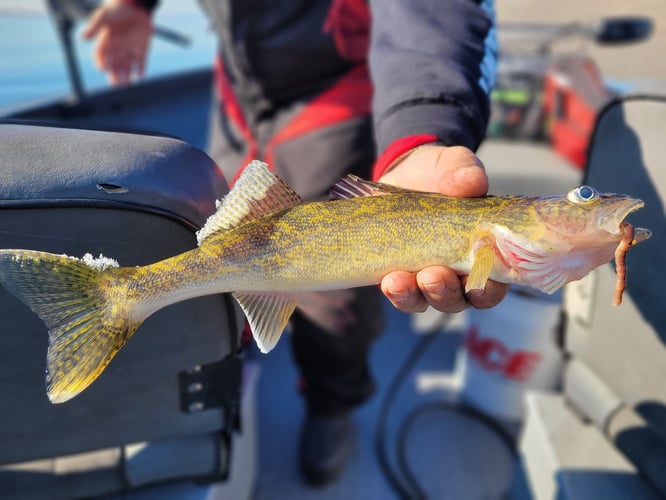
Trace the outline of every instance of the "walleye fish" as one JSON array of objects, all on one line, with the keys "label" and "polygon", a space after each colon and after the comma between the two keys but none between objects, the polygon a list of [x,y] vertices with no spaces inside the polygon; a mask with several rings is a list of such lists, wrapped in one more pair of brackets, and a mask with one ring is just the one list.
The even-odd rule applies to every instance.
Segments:
[{"label": "walleye fish", "polygon": [[147,317],[170,304],[206,294],[232,292],[244,311],[260,350],[267,353],[275,345],[295,308],[298,292],[340,289],[376,284],[391,270],[417,271],[430,265],[445,265],[468,276],[466,290],[483,289],[488,279],[532,286],[549,294],[611,259],[621,243],[626,247],[650,237],[647,229],[634,229],[622,220],[644,203],[625,195],[601,194],[585,185],[561,196],[456,198],[436,194],[409,191],[348,176],[334,187],[332,201],[304,203],[294,191],[260,162],[251,163],[199,233],[197,248],[153,264],[140,267],[120,267],[111,259],[86,255],[83,259],[28,250],[0,249],[0,283],[37,313],[48,327],[47,394],[54,404],[67,401],[89,386]]}]

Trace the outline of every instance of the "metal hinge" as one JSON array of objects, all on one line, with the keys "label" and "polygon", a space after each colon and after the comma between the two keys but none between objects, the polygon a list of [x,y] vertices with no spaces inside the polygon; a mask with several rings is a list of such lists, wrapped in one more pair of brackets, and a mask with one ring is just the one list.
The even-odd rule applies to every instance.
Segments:
[{"label": "metal hinge", "polygon": [[182,411],[188,413],[195,413],[212,408],[223,408],[228,409],[237,407],[240,400],[242,373],[242,360],[239,354],[233,353],[219,361],[208,364],[196,366],[179,374],[180,396],[180,406]]}]

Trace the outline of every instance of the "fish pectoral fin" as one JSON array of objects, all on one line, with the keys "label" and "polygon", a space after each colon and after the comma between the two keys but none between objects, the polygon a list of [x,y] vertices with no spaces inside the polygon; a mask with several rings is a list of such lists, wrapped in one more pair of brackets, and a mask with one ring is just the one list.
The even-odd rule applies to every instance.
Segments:
[{"label": "fish pectoral fin", "polygon": [[268,353],[275,346],[286,326],[288,321],[295,309],[296,303],[291,296],[283,295],[276,295],[241,293],[232,293],[242,308],[249,323],[255,342],[262,353]]},{"label": "fish pectoral fin", "polygon": [[473,254],[473,261],[471,271],[468,277],[465,288],[465,292],[472,290],[485,288],[487,281],[494,266],[495,260],[495,252],[491,244],[485,241]]}]

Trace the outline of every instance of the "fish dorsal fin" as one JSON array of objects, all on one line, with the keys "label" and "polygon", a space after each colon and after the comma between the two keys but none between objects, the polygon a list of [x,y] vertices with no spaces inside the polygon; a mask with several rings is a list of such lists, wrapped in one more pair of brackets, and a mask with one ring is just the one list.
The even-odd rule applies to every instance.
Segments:
[{"label": "fish dorsal fin", "polygon": [[246,166],[233,188],[218,204],[216,212],[210,216],[201,230],[197,232],[197,239],[199,246],[207,238],[214,234],[230,229],[255,218],[273,213],[299,204],[303,201],[298,194],[281,179],[269,170],[267,164],[255,160]]},{"label": "fish dorsal fin", "polygon": [[233,294],[243,310],[249,323],[252,334],[258,347],[262,353],[266,353],[273,349],[285,328],[290,317],[296,306],[295,300],[285,295],[272,295],[245,293],[237,292]]},{"label": "fish dorsal fin", "polygon": [[365,180],[353,175],[348,175],[336,183],[332,188],[330,194],[331,199],[344,199],[375,196],[380,196],[398,193],[412,192],[411,190],[407,190],[386,184],[377,183]]}]

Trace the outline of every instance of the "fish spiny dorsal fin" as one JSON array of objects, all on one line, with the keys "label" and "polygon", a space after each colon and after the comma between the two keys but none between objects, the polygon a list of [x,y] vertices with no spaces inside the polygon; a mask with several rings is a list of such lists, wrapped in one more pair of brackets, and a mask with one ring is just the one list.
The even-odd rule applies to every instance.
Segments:
[{"label": "fish spiny dorsal fin", "polygon": [[297,193],[275,174],[270,171],[265,163],[254,160],[245,168],[231,191],[218,203],[218,207],[215,213],[211,215],[201,230],[197,232],[197,239],[199,246],[207,238],[214,234],[224,231],[258,217],[276,212],[300,204],[302,200]]},{"label": "fish spiny dorsal fin", "polygon": [[412,192],[411,190],[407,190],[386,184],[377,183],[365,180],[353,175],[348,175],[336,183],[332,188],[330,194],[331,199],[345,199],[363,197],[380,196],[398,193]]}]

